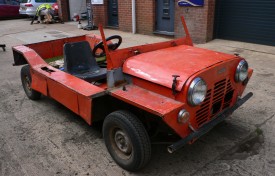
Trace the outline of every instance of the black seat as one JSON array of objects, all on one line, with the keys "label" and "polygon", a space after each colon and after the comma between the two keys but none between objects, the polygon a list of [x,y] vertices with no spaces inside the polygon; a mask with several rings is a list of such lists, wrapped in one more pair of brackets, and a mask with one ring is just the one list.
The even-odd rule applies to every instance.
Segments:
[{"label": "black seat", "polygon": [[86,41],[82,41],[80,42],[68,43],[64,44],[64,71],[69,73],[79,78],[89,82],[97,81],[106,78],[107,72],[106,68],[101,68],[98,66],[96,61],[92,53],[89,43]]}]

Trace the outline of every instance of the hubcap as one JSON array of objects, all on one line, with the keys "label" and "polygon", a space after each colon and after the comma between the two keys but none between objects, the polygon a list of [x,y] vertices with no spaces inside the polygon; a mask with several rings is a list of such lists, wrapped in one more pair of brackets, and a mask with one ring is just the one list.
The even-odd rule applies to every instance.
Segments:
[{"label": "hubcap", "polygon": [[114,138],[116,146],[121,152],[127,155],[127,154],[131,154],[132,148],[131,143],[127,135],[121,130],[117,130],[115,133]]},{"label": "hubcap", "polygon": [[30,80],[28,76],[25,76],[25,84],[28,91],[31,91],[31,84]]}]

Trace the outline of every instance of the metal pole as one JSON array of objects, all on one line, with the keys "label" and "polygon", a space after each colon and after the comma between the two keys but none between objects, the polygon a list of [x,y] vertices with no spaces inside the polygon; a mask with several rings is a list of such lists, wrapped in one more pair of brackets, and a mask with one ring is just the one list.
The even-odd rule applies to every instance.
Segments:
[{"label": "metal pole", "polygon": [[136,32],[136,9],[135,0],[132,0],[132,33],[135,34]]},{"label": "metal pole", "polygon": [[85,30],[93,30],[98,28],[95,26],[94,27],[93,16],[92,1],[90,0],[86,0],[87,10],[87,17],[88,25],[83,28]]}]

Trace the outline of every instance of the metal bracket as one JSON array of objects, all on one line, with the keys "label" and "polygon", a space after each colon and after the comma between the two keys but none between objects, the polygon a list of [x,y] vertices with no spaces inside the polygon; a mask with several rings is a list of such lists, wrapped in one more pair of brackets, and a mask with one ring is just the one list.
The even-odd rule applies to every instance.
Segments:
[{"label": "metal bracket", "polygon": [[176,95],[177,93],[176,89],[177,83],[177,78],[181,76],[177,75],[172,75],[173,79],[172,87],[172,91],[173,95]]}]

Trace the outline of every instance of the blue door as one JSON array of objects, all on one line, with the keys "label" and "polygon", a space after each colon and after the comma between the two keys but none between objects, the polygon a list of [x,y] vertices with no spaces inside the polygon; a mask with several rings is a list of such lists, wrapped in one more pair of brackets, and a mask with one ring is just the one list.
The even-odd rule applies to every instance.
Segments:
[{"label": "blue door", "polygon": [[109,0],[108,3],[108,26],[112,26],[117,27],[118,25],[118,0]]},{"label": "blue door", "polygon": [[174,35],[174,15],[175,13],[174,0],[156,0],[156,31],[154,32],[158,33],[170,35]]}]

